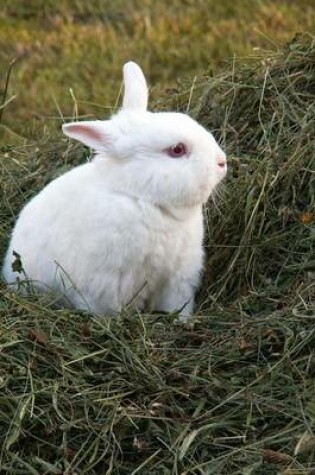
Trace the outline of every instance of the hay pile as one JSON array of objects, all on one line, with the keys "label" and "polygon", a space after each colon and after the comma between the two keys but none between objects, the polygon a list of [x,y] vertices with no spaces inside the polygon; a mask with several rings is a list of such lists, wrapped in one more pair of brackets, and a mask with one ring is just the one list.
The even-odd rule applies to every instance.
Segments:
[{"label": "hay pile", "polygon": [[303,36],[295,39],[286,47],[284,53],[262,58],[253,65],[242,67],[235,66],[232,72],[210,82],[202,99],[196,110],[197,118],[212,129],[221,131],[226,148],[233,156],[231,162],[232,174],[227,186],[227,197],[221,203],[221,214],[215,213],[211,238],[216,245],[209,244],[209,267],[210,293],[216,296],[224,295],[229,300],[249,291],[262,292],[270,297],[281,292],[293,297],[300,285],[305,285],[308,280],[308,272],[315,270],[314,242],[315,202],[315,37]]},{"label": "hay pile", "polygon": [[[297,38],[280,53],[269,55],[245,65],[236,63],[228,72],[208,81],[194,105],[193,114],[217,134],[230,154],[230,174],[221,198],[207,209],[207,264],[203,285],[200,291],[198,316],[188,329],[174,324],[172,316],[124,314],[115,319],[101,320],[79,313],[51,310],[45,301],[34,297],[21,298],[0,286],[0,474],[107,474],[282,475],[315,474],[315,386],[314,382],[315,314],[315,209],[315,38],[307,35]],[[6,235],[21,204],[57,174],[84,160],[86,151],[58,137],[45,139],[38,144],[2,150],[0,160],[1,182],[1,253],[5,247]]]}]

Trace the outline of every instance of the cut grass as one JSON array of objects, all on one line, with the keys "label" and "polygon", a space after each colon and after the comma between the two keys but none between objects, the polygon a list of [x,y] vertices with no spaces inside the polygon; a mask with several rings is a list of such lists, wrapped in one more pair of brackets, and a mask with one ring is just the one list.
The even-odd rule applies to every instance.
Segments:
[{"label": "cut grass", "polygon": [[94,473],[129,474],[133,473],[252,474],[280,473],[276,467],[295,467],[310,475],[313,460],[309,453],[301,452],[296,459],[293,454],[295,445],[307,431],[311,436],[314,420],[314,358],[312,354],[315,342],[314,321],[280,312],[264,319],[253,319],[240,314],[237,310],[228,315],[212,313],[211,317],[197,320],[193,329],[184,329],[156,317],[127,315],[105,321],[63,312],[43,311],[38,302],[20,301],[7,292],[3,322],[1,362],[4,395],[1,413],[1,434],[2,442],[1,467],[4,473]]},{"label": "cut grass", "polygon": [[[214,132],[230,155],[230,169],[225,189],[215,208],[211,203],[207,208],[207,262],[195,317],[187,327],[174,324],[174,316],[132,314],[128,309],[117,318],[97,319],[91,315],[65,310],[52,310],[45,299],[21,297],[0,286],[0,472],[11,474],[63,474],[268,475],[313,475],[315,463],[315,387],[314,383],[315,313],[314,253],[315,231],[315,39],[311,34],[295,38],[282,52],[262,56],[247,64],[238,60],[225,72],[188,88],[184,85],[170,101],[179,108],[186,109]],[[47,136],[35,145],[2,148],[0,164],[1,253],[5,250],[8,232],[22,204],[58,174],[86,159],[86,150],[64,138]],[[167,100],[159,108],[171,106]]]}]

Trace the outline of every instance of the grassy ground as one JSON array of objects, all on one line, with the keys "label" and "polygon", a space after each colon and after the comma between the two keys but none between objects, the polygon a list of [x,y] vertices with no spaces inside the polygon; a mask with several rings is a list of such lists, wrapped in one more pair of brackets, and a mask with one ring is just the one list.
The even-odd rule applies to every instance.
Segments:
[{"label": "grassy ground", "polygon": [[[117,318],[108,320],[66,310],[54,311],[44,299],[19,297],[0,284],[0,474],[226,475],[315,475],[315,387],[314,383],[315,313],[315,173],[315,36],[305,34],[267,54],[255,50],[255,59],[239,58],[208,78],[182,80],[166,97],[156,93],[155,107],[185,109],[214,132],[229,154],[229,172],[220,201],[206,208],[207,262],[195,317],[189,326],[181,327],[173,322],[175,316],[135,315],[127,310]],[[20,125],[23,114],[29,118],[45,104],[44,113],[53,114],[53,104],[40,87],[33,90],[29,81],[29,103],[20,96],[3,110],[2,125],[32,138],[23,141],[6,131],[0,157],[0,256],[4,253],[8,233],[22,204],[54,177],[86,159],[87,151],[52,131],[51,122],[44,119],[38,139],[38,124]],[[78,13],[69,18],[69,3],[46,2],[42,9],[43,26],[55,18],[74,26],[90,26],[105,18],[99,3],[75,3]],[[166,83],[177,75],[187,77],[210,65],[201,55],[194,65],[167,59],[167,52],[161,46],[161,61],[152,62],[152,55],[141,52],[153,78],[160,72]],[[0,14],[14,24],[38,24],[38,2],[30,3],[24,11],[9,1]],[[285,27],[302,15],[312,18],[310,3],[299,10],[289,1],[267,7],[267,2],[256,2],[255,7],[267,12],[284,11]],[[242,18],[245,23],[255,17],[249,3],[239,1],[223,16],[226,22]],[[129,13],[122,9],[124,2],[117,1],[116,6],[124,23],[123,34],[135,24],[135,2],[128,3]],[[11,97],[20,80],[30,64],[26,60],[17,64],[7,98]],[[73,114],[72,107],[62,100],[64,77],[54,91],[63,111]],[[244,52],[257,41],[244,33],[234,48]],[[153,15],[151,2],[145,1],[142,9],[172,26],[171,15]],[[120,78],[120,59],[117,65],[113,47],[111,71]],[[115,104],[116,82],[113,94],[104,95],[104,104]],[[110,17],[113,38],[118,27],[114,17]],[[234,50],[232,36],[229,50],[222,49],[222,57]],[[172,14],[184,15],[179,9],[169,5]],[[193,12],[195,2],[186,1],[185,6]],[[190,57],[185,48],[177,58]],[[212,15],[219,15],[221,7],[215,6]],[[98,100],[95,88],[89,100]],[[102,87],[100,71],[94,75]],[[82,97],[90,92],[82,86]],[[201,1],[197,4],[204,8],[209,3]],[[99,115],[100,107],[92,110]]]},{"label": "grassy ground", "polygon": [[[315,26],[315,10],[313,0],[276,0],[230,0],[223,2],[208,0],[191,1],[187,0],[165,1],[141,0],[91,0],[85,3],[81,0],[43,1],[2,0],[0,16],[0,71],[2,75],[0,90],[4,90],[5,74],[12,60],[17,60],[11,79],[7,99],[13,99],[5,108],[2,118],[2,136],[6,127],[23,136],[39,136],[54,125],[59,127],[62,116],[69,117],[76,113],[103,116],[116,104],[121,78],[121,64],[128,59],[138,60],[144,68],[154,86],[159,82],[165,87],[176,86],[176,79],[186,77],[191,81],[195,75],[205,74],[217,71],[220,63],[236,54],[241,57],[253,52],[253,48],[261,47],[274,50],[281,47],[281,43],[290,39],[297,31],[313,30]],[[8,131],[2,141],[16,142],[19,138]],[[153,96],[156,100],[160,95],[159,88],[154,88]]]}]

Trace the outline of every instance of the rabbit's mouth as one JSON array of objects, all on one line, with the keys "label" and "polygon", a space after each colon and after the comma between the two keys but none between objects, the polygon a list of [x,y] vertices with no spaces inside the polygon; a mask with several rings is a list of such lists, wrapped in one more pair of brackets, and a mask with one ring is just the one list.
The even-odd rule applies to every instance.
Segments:
[{"label": "rabbit's mouth", "polygon": [[224,179],[227,173],[227,166],[226,161],[225,163],[219,164],[218,165],[218,169],[220,180],[220,181]]}]

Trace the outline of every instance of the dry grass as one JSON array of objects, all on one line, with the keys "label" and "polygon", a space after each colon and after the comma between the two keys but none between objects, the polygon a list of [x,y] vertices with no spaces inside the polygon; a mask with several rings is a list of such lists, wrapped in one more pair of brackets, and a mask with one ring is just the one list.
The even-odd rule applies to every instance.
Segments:
[{"label": "dry grass", "polygon": [[[207,209],[207,266],[199,298],[199,309],[189,327],[174,324],[174,316],[135,315],[128,311],[115,319],[97,319],[87,314],[52,310],[47,301],[17,296],[2,286],[0,292],[0,472],[11,474],[53,474],[274,475],[314,475],[315,461],[314,349],[315,345],[315,267],[314,254],[315,232],[315,38],[309,34],[295,39],[282,52],[262,56],[245,64],[238,61],[220,75],[186,88],[185,83],[172,100],[180,108],[186,109],[214,131],[230,154],[230,172],[216,209],[211,203]],[[63,139],[46,136],[40,143],[2,149],[0,165],[1,251],[5,248],[6,236],[22,203],[57,174],[85,159],[86,150]]]}]

